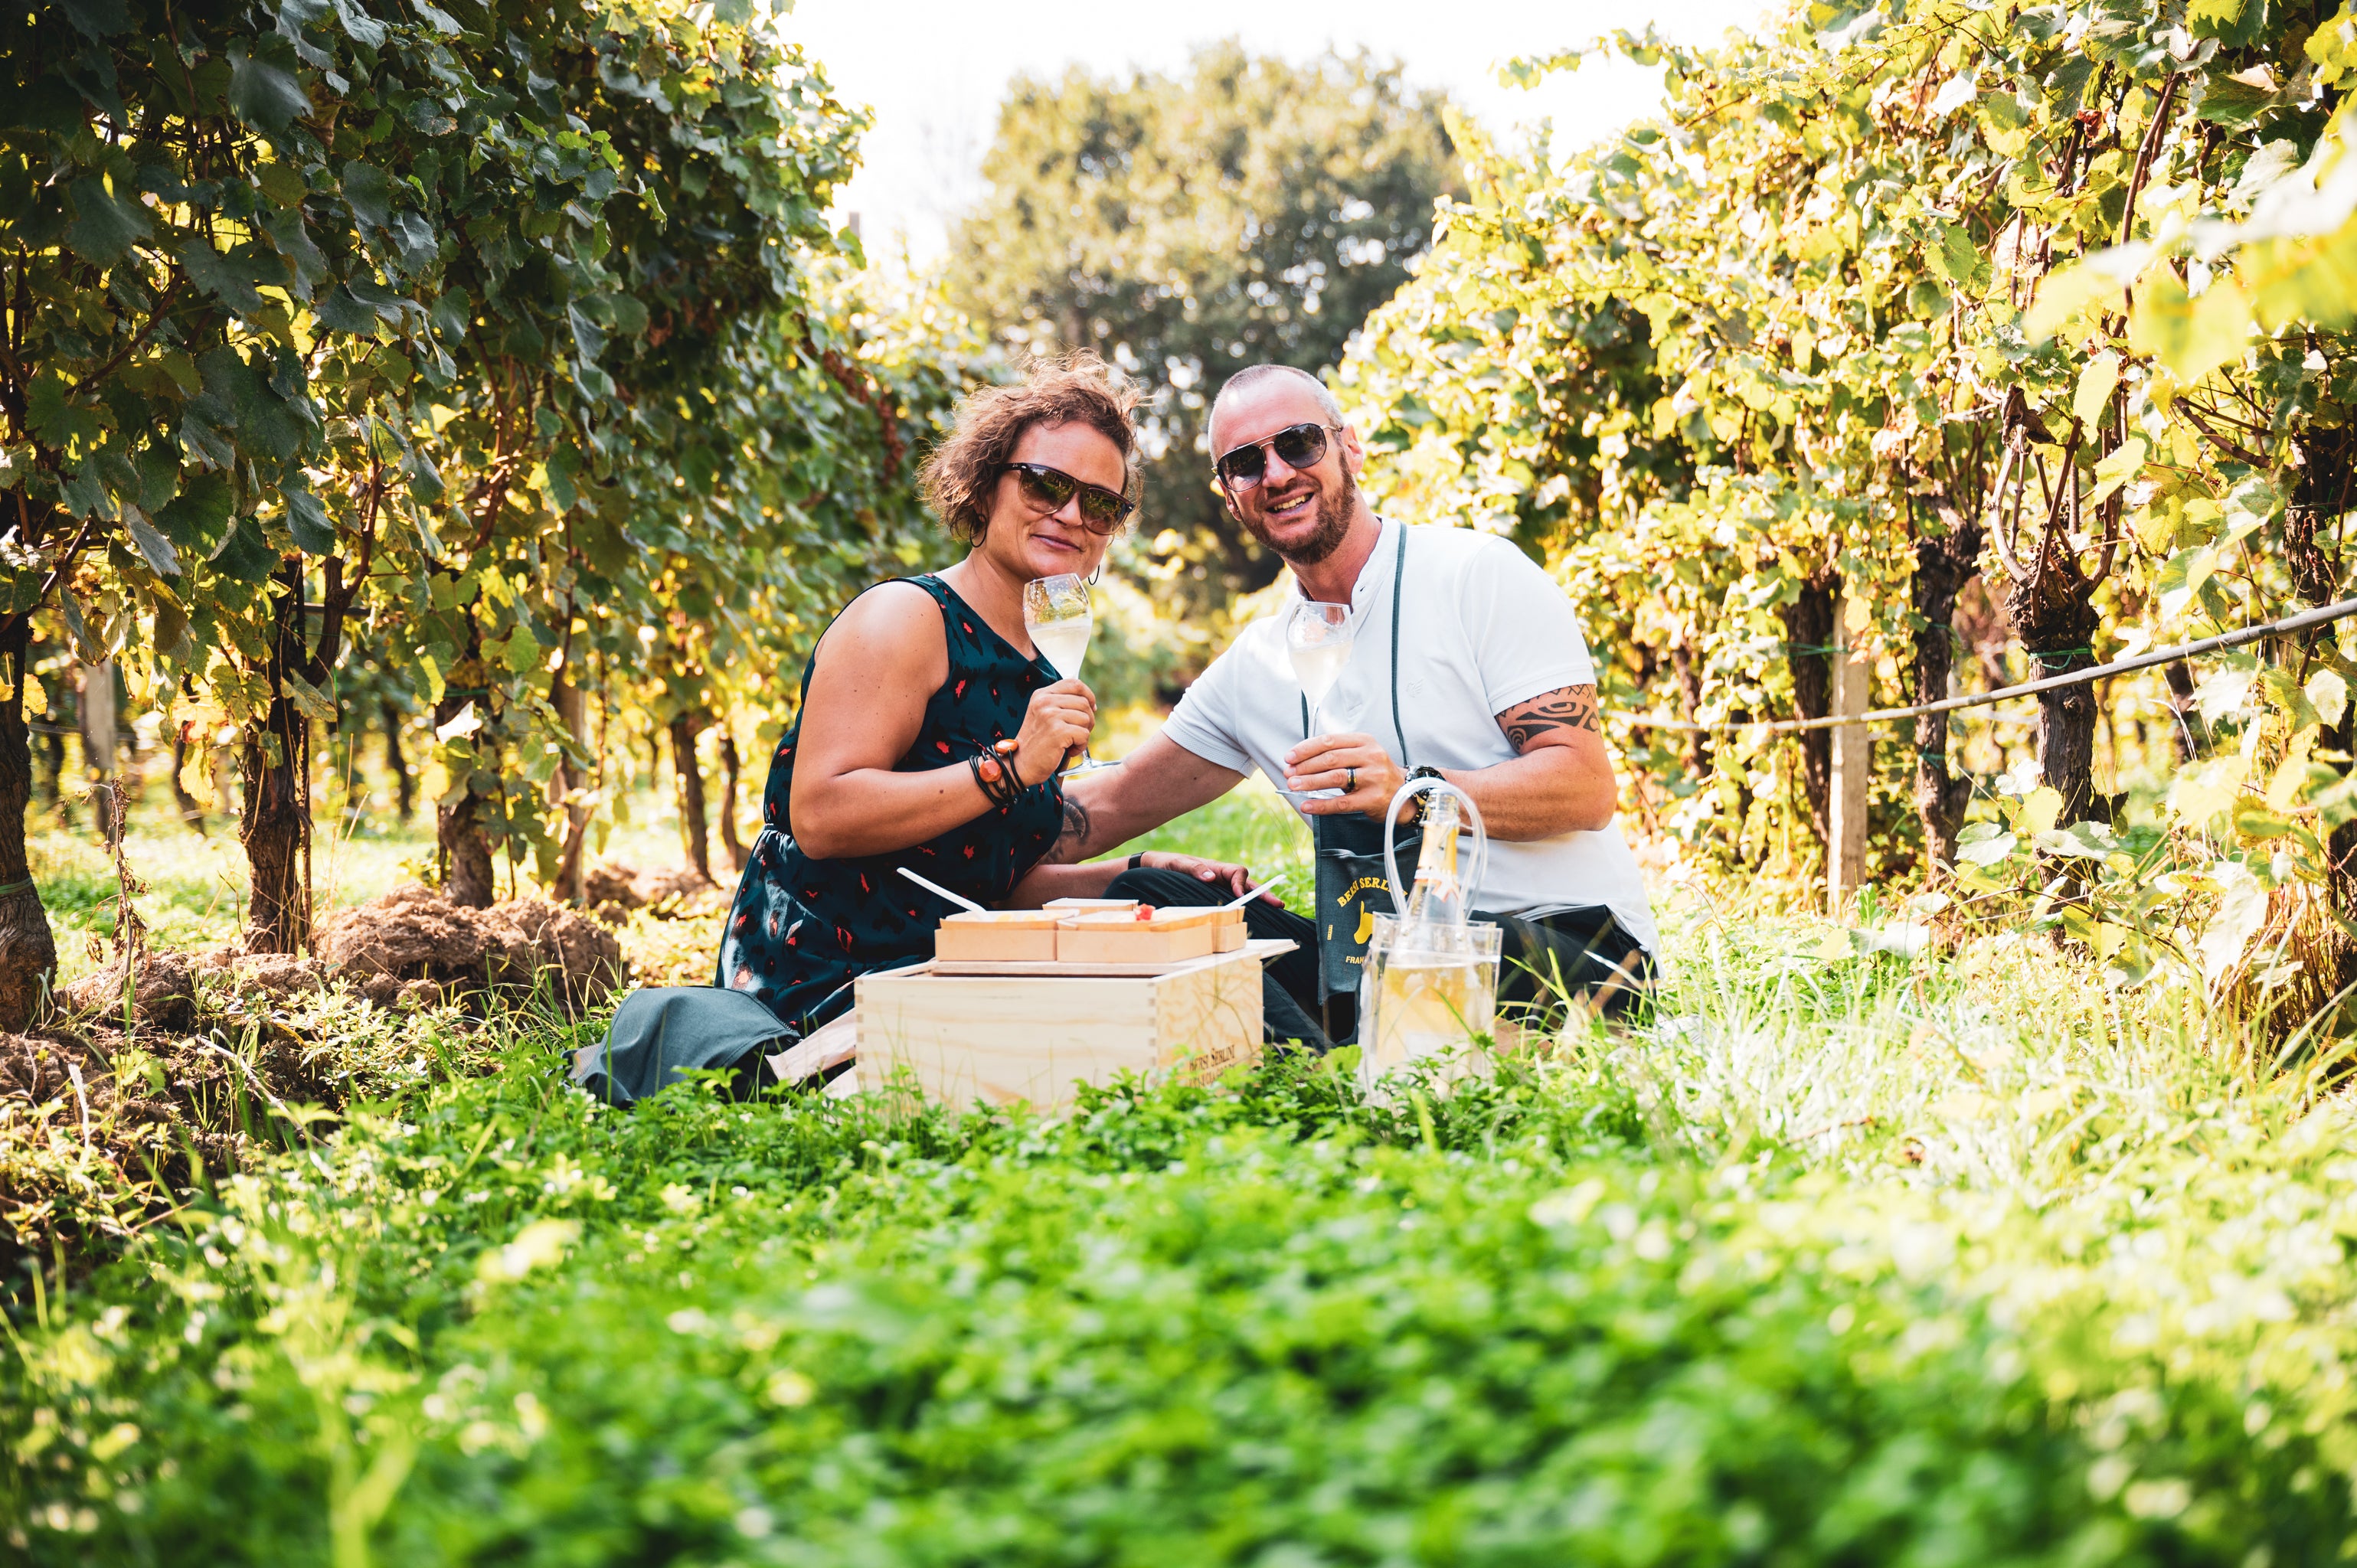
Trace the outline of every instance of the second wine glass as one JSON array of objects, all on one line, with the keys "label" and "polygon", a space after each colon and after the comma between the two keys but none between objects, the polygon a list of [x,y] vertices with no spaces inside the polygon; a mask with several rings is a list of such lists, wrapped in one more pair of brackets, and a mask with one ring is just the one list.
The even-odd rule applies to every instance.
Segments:
[{"label": "second wine glass", "polygon": [[[1094,626],[1087,581],[1077,575],[1063,574],[1029,581],[1024,589],[1024,621],[1036,647],[1063,679],[1078,679]],[[1085,742],[1073,770],[1095,767]]]}]

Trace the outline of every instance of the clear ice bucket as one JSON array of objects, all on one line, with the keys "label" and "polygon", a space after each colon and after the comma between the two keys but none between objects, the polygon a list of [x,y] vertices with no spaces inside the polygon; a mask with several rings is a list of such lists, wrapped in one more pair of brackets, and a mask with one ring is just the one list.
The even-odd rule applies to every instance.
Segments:
[{"label": "clear ice bucket", "polygon": [[1488,1072],[1492,1044],[1502,929],[1490,923],[1436,924],[1376,915],[1361,983],[1360,1077],[1366,1089],[1412,1063],[1447,1081]]}]

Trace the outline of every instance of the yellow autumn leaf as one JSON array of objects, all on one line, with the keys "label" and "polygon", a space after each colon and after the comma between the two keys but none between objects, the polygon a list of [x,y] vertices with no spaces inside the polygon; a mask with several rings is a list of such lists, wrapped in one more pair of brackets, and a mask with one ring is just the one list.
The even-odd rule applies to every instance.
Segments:
[{"label": "yellow autumn leaf", "polygon": [[188,748],[178,776],[181,788],[205,812],[220,810],[221,801],[213,776],[214,749],[200,741]]},{"label": "yellow autumn leaf", "polygon": [[2169,806],[2176,816],[2195,827],[2205,823],[2231,806],[2240,793],[2248,764],[2240,753],[2231,753],[2204,763],[2190,765],[2179,771],[2169,790]]},{"label": "yellow autumn leaf", "polygon": [[2041,785],[2025,797],[2022,806],[2024,829],[2032,837],[2053,830],[2063,805],[2063,798],[2052,787]]},{"label": "yellow autumn leaf", "polygon": [[2061,324],[2099,300],[2115,305],[2126,280],[2100,264],[2083,262],[2061,269],[2043,280],[2036,302],[2023,321],[2023,330],[2034,343],[2051,338]]},{"label": "yellow autumn leaf", "polygon": [[2131,315],[2129,338],[2132,349],[2155,358],[2189,387],[2219,367],[2240,356],[2247,341],[2253,319],[2253,305],[2246,292],[2231,277],[2217,277],[2199,298],[2190,298],[2166,264],[2152,267],[2143,277]]},{"label": "yellow autumn leaf", "polygon": [[2348,697],[2348,682],[2340,673],[2328,668],[2319,669],[2309,677],[2302,689],[2325,725],[2338,725],[2346,709]]},{"label": "yellow autumn leaf", "polygon": [[2310,754],[2320,731],[2312,725],[2297,733],[2292,738],[2266,793],[2266,800],[2270,809],[2277,812],[2287,811],[2298,804],[2307,776]]},{"label": "yellow autumn leaf", "polygon": [[2093,426],[2100,422],[2119,382],[2121,360],[2116,352],[2107,349],[2092,358],[2078,377],[2072,401],[2072,413],[2083,424]]}]

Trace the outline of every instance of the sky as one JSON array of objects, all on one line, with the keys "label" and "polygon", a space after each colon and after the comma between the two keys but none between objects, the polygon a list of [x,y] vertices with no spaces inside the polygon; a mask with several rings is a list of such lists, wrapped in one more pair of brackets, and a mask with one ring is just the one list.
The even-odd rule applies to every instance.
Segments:
[{"label": "sky", "polygon": [[1344,6],[1226,0],[1165,5],[1053,0],[799,0],[784,27],[822,63],[843,98],[875,109],[876,124],[864,141],[864,166],[839,203],[838,214],[856,213],[871,256],[906,255],[922,265],[945,249],[948,222],[985,191],[979,173],[1005,86],[1017,72],[1053,77],[1076,63],[1098,73],[1182,67],[1192,46],[1234,36],[1253,51],[1305,59],[1329,46],[1397,59],[1415,85],[1445,90],[1495,134],[1505,137],[1543,118],[1552,120],[1557,149],[1595,141],[1658,105],[1658,74],[1620,61],[1555,75],[1534,91],[1499,85],[1495,68],[1509,58],[1576,47],[1611,28],[1655,25],[1663,37],[1684,42],[1714,42],[1729,27],[1753,25],[1763,0],[1364,0]]}]

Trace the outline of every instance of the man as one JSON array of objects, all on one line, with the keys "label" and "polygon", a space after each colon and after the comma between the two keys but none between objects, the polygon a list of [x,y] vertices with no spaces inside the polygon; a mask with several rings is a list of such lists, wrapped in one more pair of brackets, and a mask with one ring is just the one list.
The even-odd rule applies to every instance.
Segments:
[{"label": "man", "polygon": [[[1072,781],[1059,859],[1103,852],[1216,799],[1256,768],[1292,793],[1318,839],[1322,905],[1316,924],[1261,903],[1249,910],[1257,934],[1291,936],[1306,951],[1271,967],[1271,1034],[1323,1044],[1296,1010],[1348,993],[1368,921],[1336,922],[1328,908],[1382,878],[1381,819],[1412,769],[1458,785],[1477,803],[1491,842],[1487,875],[1471,895],[1476,911],[1505,927],[1501,999],[1556,1002],[1593,994],[1616,1010],[1642,991],[1657,939],[1640,871],[1615,825],[1617,783],[1600,730],[1594,671],[1569,598],[1508,540],[1467,530],[1412,529],[1375,517],[1358,488],[1363,448],[1329,391],[1310,374],[1265,364],[1237,373],[1215,399],[1210,426],[1216,478],[1232,517],[1290,565],[1302,597],[1347,606],[1357,628],[1348,663],[1319,705],[1321,735],[1308,736],[1307,707],[1286,650],[1284,614],[1254,622],[1188,691],[1162,731],[1120,766]],[[1169,874],[1133,869],[1107,891],[1160,903],[1208,903],[1229,895]],[[1326,869],[1368,866],[1374,877],[1328,877]],[[1413,864],[1411,844],[1399,852],[1403,877]],[[1329,1010],[1336,1038],[1350,1032]]]}]

